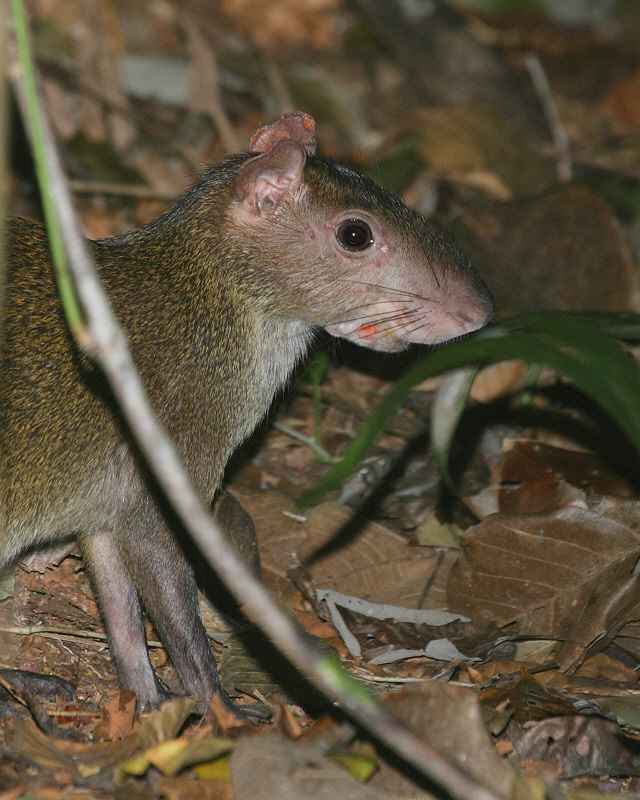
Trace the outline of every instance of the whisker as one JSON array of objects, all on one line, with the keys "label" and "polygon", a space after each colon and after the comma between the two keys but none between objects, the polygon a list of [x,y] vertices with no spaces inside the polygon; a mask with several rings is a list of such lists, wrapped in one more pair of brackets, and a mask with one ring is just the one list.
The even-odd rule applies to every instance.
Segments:
[{"label": "whisker", "polygon": [[421,324],[416,325],[413,327],[405,330],[405,335],[409,335],[413,334],[422,329],[427,328],[429,327],[428,323],[423,323]]},{"label": "whisker", "polygon": [[332,325],[363,321],[363,322],[371,324],[382,324],[386,322],[390,322],[415,312],[410,310],[406,312],[401,311],[388,314],[380,314],[376,316],[366,315],[357,316],[330,322],[328,325]]},{"label": "whisker", "polygon": [[391,292],[395,294],[401,295],[421,300],[433,302],[440,302],[435,300],[430,300],[418,294],[401,289],[384,285],[376,284],[366,281],[361,281],[345,278],[337,278],[338,281],[346,282],[356,284],[363,285],[368,287]]},{"label": "whisker", "polygon": [[336,278],[337,281],[346,282],[365,286],[369,288],[373,288],[391,292],[397,294],[423,300],[427,299],[417,294],[401,289],[378,284],[375,284],[368,281],[361,281],[353,279],[338,277],[340,278]]},{"label": "whisker", "polygon": [[[384,303],[389,304],[394,304],[398,302],[394,300],[388,300],[372,303],[371,302],[365,303],[355,306],[349,308],[349,314],[360,309],[368,308],[374,305],[379,306]],[[403,313],[413,313],[419,309],[409,309],[402,312]]]},{"label": "whisker", "polygon": [[[430,258],[428,258],[427,263],[431,271],[437,286],[440,290],[441,286],[440,281],[437,274],[432,262]],[[446,282],[446,272],[445,274],[445,284]]]},{"label": "whisker", "polygon": [[365,281],[361,281],[345,278],[336,278],[337,281],[347,282],[362,285],[369,287],[391,292],[412,298],[418,299],[422,301],[436,303],[440,304],[442,301],[424,297],[418,294],[404,290],[377,284],[375,284]]},{"label": "whisker", "polygon": [[405,323],[399,321],[394,324],[385,326],[380,326],[380,328],[383,333],[392,333],[398,331],[406,332],[407,328]]},{"label": "whisker", "polygon": [[407,318],[415,315],[419,311],[416,309],[408,312],[390,316],[380,319],[379,325],[384,330],[404,329],[407,323],[406,320]]}]

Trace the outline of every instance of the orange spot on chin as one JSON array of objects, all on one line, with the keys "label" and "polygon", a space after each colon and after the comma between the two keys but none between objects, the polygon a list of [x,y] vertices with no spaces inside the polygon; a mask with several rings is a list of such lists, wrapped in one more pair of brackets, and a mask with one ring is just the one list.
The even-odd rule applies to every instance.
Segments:
[{"label": "orange spot on chin", "polygon": [[375,335],[379,332],[375,325],[363,325],[359,327],[358,332],[359,338],[365,338],[369,336]]}]

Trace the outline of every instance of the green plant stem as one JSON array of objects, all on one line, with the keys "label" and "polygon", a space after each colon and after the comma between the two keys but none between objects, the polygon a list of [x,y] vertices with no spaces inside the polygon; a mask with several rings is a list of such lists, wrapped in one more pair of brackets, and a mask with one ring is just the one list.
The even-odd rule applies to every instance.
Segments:
[{"label": "green plant stem", "polygon": [[[349,716],[421,773],[443,787],[454,800],[498,800],[497,796],[436,751],[420,741],[382,709],[336,661],[325,656],[310,645],[241,560],[200,499],[177,455],[175,448],[154,415],[128,349],[125,336],[115,318],[98,279],[85,242],[78,230],[73,206],[47,120],[37,114],[28,118],[30,126],[39,130],[45,156],[42,175],[56,200],[51,224],[60,228],[74,280],[87,321],[86,329],[80,324],[77,339],[102,369],[146,461],[180,521],[247,614],[278,647],[280,651],[332,701],[338,701]],[[26,70],[23,77],[33,93],[37,91],[32,70]],[[25,36],[24,62],[30,61],[28,40]],[[12,0],[20,9],[22,24],[26,24],[20,0]]]},{"label": "green plant stem", "polygon": [[[46,160],[43,135],[38,123],[42,114],[38,95],[36,78],[32,60],[28,23],[22,0],[11,0],[20,63],[24,77],[24,91],[25,110],[28,117],[32,151],[40,190],[43,209],[48,232],[50,249],[55,266],[56,281],[66,317],[74,336],[78,335],[83,326],[83,319],[74,288],[59,227],[57,223],[58,213],[56,209],[50,184]],[[4,26],[4,19],[0,19],[0,25]]]},{"label": "green plant stem", "polygon": [[5,220],[7,215],[9,183],[9,178],[7,160],[8,112],[8,26],[5,22],[8,18],[9,0],[0,0],[0,355],[3,350],[3,340],[5,305],[6,267],[6,229]]}]

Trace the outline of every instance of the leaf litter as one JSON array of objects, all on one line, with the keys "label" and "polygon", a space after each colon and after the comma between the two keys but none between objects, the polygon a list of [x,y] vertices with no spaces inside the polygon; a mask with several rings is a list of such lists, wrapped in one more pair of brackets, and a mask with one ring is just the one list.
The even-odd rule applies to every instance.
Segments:
[{"label": "leaf litter", "polygon": [[[637,55],[618,56],[587,27],[579,33],[543,16],[525,22],[516,14],[492,18],[464,11],[464,25],[449,30],[440,8],[430,22],[435,37],[448,36],[482,57],[482,80],[464,80],[465,100],[447,75],[446,53],[425,71],[428,47],[416,53],[414,35],[425,23],[408,21],[400,4],[362,0],[351,8],[335,0],[320,3],[228,2],[204,15],[191,1],[180,8],[199,24],[189,32],[172,2],[142,11],[134,4],[105,0],[94,7],[34,2],[45,83],[87,231],[104,237],[156,217],[204,164],[223,157],[231,133],[242,142],[281,106],[302,106],[322,121],[325,151],[381,175],[400,175],[415,206],[431,209],[491,281],[503,313],[514,309],[589,307],[637,310],[637,187],[639,96]],[[450,501],[422,441],[406,450],[402,475],[394,474],[395,454],[426,429],[432,386],[423,388],[393,422],[349,497],[324,503],[300,521],[294,502],[326,469],[307,447],[276,430],[257,436],[229,483],[256,522],[264,580],[301,621],[375,691],[400,684],[387,701],[408,725],[501,796],[522,797],[548,779],[565,779],[565,796],[594,796],[594,786],[631,797],[637,792],[638,664],[638,483],[625,467],[624,448],[588,406],[577,404],[555,374],[532,384],[526,370],[514,363],[481,372],[452,457],[462,480],[464,503]],[[169,798],[254,796],[258,793],[370,797],[432,796],[378,758],[375,775],[359,785],[344,764],[360,756],[353,735],[290,698],[270,693],[274,717],[268,737],[234,725],[219,707],[196,719],[188,700],[152,716],[143,734],[126,693],[118,693],[97,608],[76,552],[54,566],[31,564],[3,578],[0,608],[1,665],[58,675],[78,686],[76,701],[33,699],[25,688],[10,687],[8,705],[37,720],[42,709],[54,726],[47,735],[27,719],[0,722],[0,790],[71,797],[76,788],[99,797],[114,791],[114,765],[123,784]],[[321,382],[322,447],[338,456],[395,376],[389,362],[368,362],[346,347]],[[583,179],[581,187],[558,185],[547,146],[536,133],[545,122],[515,91],[496,91],[508,74],[527,47],[543,61]],[[315,592],[319,589],[409,610],[462,612],[445,637],[477,662],[437,662],[423,654],[434,628],[346,612],[362,653],[347,654]],[[193,63],[192,86],[206,87],[201,102],[169,100],[145,97],[138,65],[120,84],[117,63],[123,57],[166,60],[184,86],[184,65]],[[228,677],[231,687],[268,694],[278,687],[242,649],[226,624],[211,619],[218,654],[245,662]],[[313,438],[318,410],[303,383],[277,412],[288,427]],[[161,647],[152,647],[153,665],[166,686],[179,693],[180,684]],[[365,659],[376,650],[413,655],[382,667]],[[15,192],[13,212],[30,215],[28,194]],[[493,86],[496,113],[476,101]],[[534,781],[524,789],[507,756]],[[391,484],[382,491],[376,482],[391,466]],[[615,197],[601,179],[618,178]],[[379,27],[391,9],[395,25]],[[103,99],[84,89],[102,87]]]}]

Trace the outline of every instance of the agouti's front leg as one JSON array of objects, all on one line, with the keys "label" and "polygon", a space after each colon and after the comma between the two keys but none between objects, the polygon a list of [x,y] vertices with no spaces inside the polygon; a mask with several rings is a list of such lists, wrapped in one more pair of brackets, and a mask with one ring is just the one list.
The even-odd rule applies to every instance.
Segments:
[{"label": "agouti's front leg", "polygon": [[154,675],[148,657],[140,608],[139,596],[186,690],[196,699],[207,700],[217,694],[221,695],[230,708],[235,708],[221,688],[210,644],[199,613],[196,584],[193,572],[175,538],[150,499],[141,500],[132,511],[118,515],[115,533],[84,537],[83,551],[88,561],[107,627],[110,645],[121,686],[136,691],[141,709],[156,708],[167,696]]},{"label": "agouti's front leg", "polygon": [[80,545],[84,561],[96,593],[108,636],[109,645],[121,689],[129,689],[136,692],[139,710],[148,711],[156,708],[170,696],[157,679],[149,660],[141,604],[137,590],[113,534],[109,532],[101,532],[80,537]]}]

